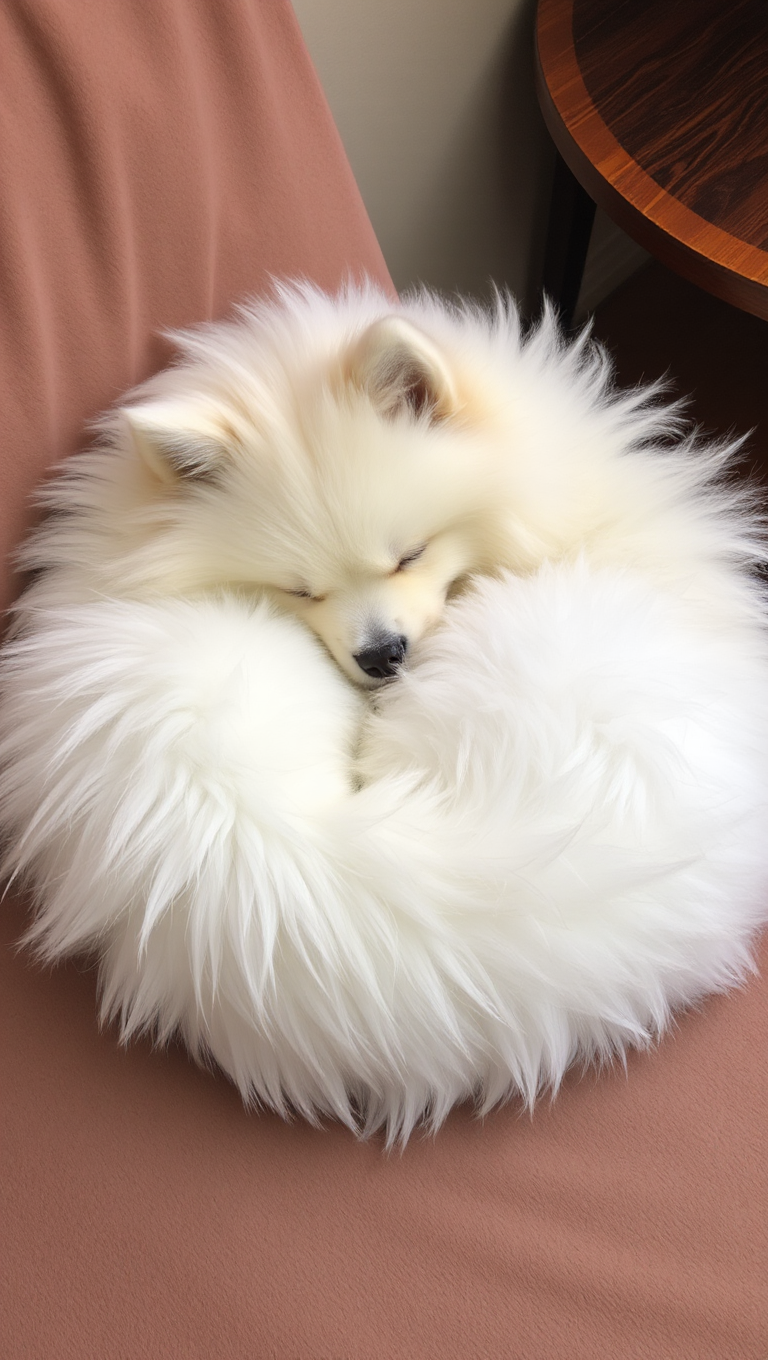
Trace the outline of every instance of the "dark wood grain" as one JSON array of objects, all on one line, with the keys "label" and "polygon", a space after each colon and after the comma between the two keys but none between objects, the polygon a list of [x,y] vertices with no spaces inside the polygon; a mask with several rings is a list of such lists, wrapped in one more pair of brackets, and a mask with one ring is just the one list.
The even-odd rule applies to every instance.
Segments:
[{"label": "dark wood grain", "polygon": [[590,194],[638,241],[676,271],[729,302],[768,319],[768,4],[761,0],[540,0],[537,25],[538,89],[544,115],[560,152]]}]

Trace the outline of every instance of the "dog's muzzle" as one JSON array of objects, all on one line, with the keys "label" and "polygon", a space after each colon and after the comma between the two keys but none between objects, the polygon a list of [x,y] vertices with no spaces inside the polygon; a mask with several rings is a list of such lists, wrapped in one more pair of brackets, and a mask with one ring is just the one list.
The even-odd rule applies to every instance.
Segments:
[{"label": "dog's muzzle", "polygon": [[354,660],[367,677],[373,680],[384,680],[392,677],[404,662],[408,646],[406,636],[388,635],[375,639],[372,646],[354,655]]}]

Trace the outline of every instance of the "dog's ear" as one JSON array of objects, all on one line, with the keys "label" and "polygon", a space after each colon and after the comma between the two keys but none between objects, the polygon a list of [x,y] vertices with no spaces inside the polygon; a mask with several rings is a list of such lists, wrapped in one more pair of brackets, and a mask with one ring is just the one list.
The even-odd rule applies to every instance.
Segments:
[{"label": "dog's ear", "polygon": [[132,407],[124,407],[119,414],[135,451],[162,482],[213,482],[228,456],[227,434],[223,425],[184,403],[153,401]]},{"label": "dog's ear", "polygon": [[348,356],[348,375],[352,382],[366,392],[375,406],[385,415],[391,417],[403,412],[410,412],[417,416],[427,415],[434,420],[446,419],[458,409],[459,403],[455,387],[448,367],[438,348],[418,327],[398,316],[387,316],[371,324],[356,341]]}]

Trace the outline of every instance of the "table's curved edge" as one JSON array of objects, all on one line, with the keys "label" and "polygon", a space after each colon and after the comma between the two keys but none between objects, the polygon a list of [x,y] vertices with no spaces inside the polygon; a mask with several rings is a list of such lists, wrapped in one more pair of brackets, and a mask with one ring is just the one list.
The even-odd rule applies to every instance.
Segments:
[{"label": "table's curved edge", "polygon": [[[768,254],[711,224],[665,192],[625,151],[602,119],[587,90],[574,55],[571,26],[572,4],[564,5],[561,0],[540,0],[536,28],[536,88],[544,119],[560,154],[597,204],[643,247],[684,277],[733,305],[768,320]],[[550,85],[553,72],[558,72],[555,90]],[[589,144],[592,156],[583,148]]]}]

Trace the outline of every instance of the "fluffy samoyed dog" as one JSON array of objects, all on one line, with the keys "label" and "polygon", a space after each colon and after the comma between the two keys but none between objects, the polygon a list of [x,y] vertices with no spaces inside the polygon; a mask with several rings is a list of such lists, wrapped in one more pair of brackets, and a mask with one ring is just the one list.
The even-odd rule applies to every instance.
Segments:
[{"label": "fluffy samoyed dog", "polygon": [[509,301],[489,312],[419,294],[397,306],[370,287],[332,297],[295,285],[221,323],[178,336],[180,358],[101,421],[96,449],[72,459],[41,495],[50,513],[21,554],[34,579],[19,601],[0,676],[0,802],[10,873],[33,882],[39,908],[29,936],[46,960],[89,948],[101,954],[102,1016],[119,1018],[123,1034],[183,1035],[195,1056],[217,1061],[250,1101],[404,1138],[422,1118],[437,1126],[455,1102],[474,1098],[480,1107],[557,1085],[573,1059],[605,1058],[659,1035],[673,1010],[743,977],[754,932],[768,914],[768,678],[761,527],[748,493],[726,476],[733,448],[701,444],[653,389],[615,392],[605,356],[584,337],[567,345],[550,314],[526,337]]}]

